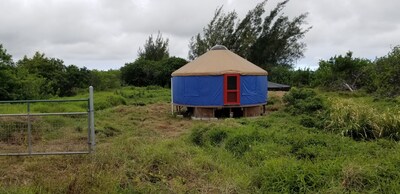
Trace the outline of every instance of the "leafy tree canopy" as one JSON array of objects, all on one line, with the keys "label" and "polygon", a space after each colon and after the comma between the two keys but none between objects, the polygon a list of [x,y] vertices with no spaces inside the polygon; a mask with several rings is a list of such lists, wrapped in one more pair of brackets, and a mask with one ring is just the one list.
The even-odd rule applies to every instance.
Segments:
[{"label": "leafy tree canopy", "polygon": [[375,84],[378,89],[378,93],[382,95],[391,97],[395,96],[400,95],[400,46],[396,46],[385,56],[381,57],[376,60],[376,68],[373,73],[376,75]]},{"label": "leafy tree canopy", "polygon": [[352,89],[359,89],[367,85],[371,81],[370,74],[368,72],[369,66],[372,65],[371,61],[367,59],[357,58],[353,58],[353,53],[349,51],[346,55],[343,56],[341,55],[333,57],[326,61],[322,60],[319,63],[319,68],[316,72],[316,84],[324,87],[336,90],[346,90],[350,87]]},{"label": "leafy tree canopy", "polygon": [[280,3],[268,14],[264,17],[266,1],[261,2],[253,9],[248,12],[244,19],[238,19],[235,11],[229,12],[225,14],[220,7],[216,10],[214,16],[208,25],[203,28],[203,32],[196,35],[192,38],[189,44],[189,59],[192,60],[208,51],[213,46],[217,44],[224,45],[234,52],[267,70],[275,66],[283,66],[292,67],[295,61],[303,56],[306,46],[301,40],[310,29],[310,27],[303,28],[307,14],[302,14],[290,20],[282,11],[289,1],[287,0]]},{"label": "leafy tree canopy", "polygon": [[139,86],[158,85],[163,87],[165,86],[169,86],[171,74],[172,72],[186,64],[187,62],[186,60],[181,58],[176,57],[167,58],[159,61],[154,61],[148,60],[141,58],[138,59],[132,63],[128,63],[123,67],[121,69],[121,78],[125,84]]},{"label": "leafy tree canopy", "polygon": [[4,49],[2,44],[0,44],[0,66],[12,66],[14,64],[12,58],[13,57],[9,54],[8,54],[6,49],[5,48]]},{"label": "leafy tree canopy", "polygon": [[3,100],[13,98],[13,90],[15,86],[16,78],[14,72],[13,62],[12,57],[11,55],[7,53],[7,50],[3,48],[2,44],[0,44],[0,100]]},{"label": "leafy tree canopy", "polygon": [[141,58],[148,60],[158,61],[169,57],[169,53],[168,48],[169,39],[168,38],[164,40],[160,31],[154,41],[153,35],[150,35],[146,42],[144,46],[144,49],[140,48],[139,47],[138,56]]}]

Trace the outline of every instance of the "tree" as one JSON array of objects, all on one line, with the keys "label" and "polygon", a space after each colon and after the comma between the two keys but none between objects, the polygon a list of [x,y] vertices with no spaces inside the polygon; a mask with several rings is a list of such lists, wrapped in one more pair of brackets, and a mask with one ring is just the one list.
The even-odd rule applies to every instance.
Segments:
[{"label": "tree", "polygon": [[60,96],[72,96],[77,94],[77,89],[80,88],[85,88],[89,86],[91,74],[89,70],[86,67],[82,68],[78,68],[78,67],[74,65],[70,65],[66,67],[66,70],[65,74],[66,78],[65,81],[60,84],[61,85]]},{"label": "tree", "polygon": [[138,86],[144,86],[151,85],[153,80],[152,79],[152,73],[154,70],[154,68],[152,68],[154,61],[147,60],[143,58],[139,58],[132,63],[126,63],[121,69],[121,78],[124,84]]},{"label": "tree", "polygon": [[159,31],[158,34],[155,40],[153,40],[153,35],[150,35],[144,46],[144,49],[139,48],[138,55],[141,58],[148,60],[158,61],[169,57],[168,46],[169,41],[168,39],[164,40],[161,33]]},{"label": "tree", "polygon": [[292,85],[292,72],[293,72],[290,68],[279,66],[275,66],[277,67],[273,67],[268,73],[268,80],[274,82],[284,84]]},{"label": "tree", "polygon": [[84,88],[88,87],[90,80],[90,71],[86,67],[80,68],[74,65],[65,66],[63,60],[55,58],[50,58],[46,57],[44,53],[36,52],[32,58],[28,58],[27,56],[17,62],[17,68],[21,70],[23,69],[27,71],[30,75],[34,75],[39,78],[46,80],[43,84],[45,84],[40,88],[42,94],[50,95],[67,96],[71,96],[76,94],[78,88]]},{"label": "tree", "polygon": [[262,18],[265,12],[265,8],[266,1],[261,2],[253,9],[249,11],[243,20],[237,19],[237,15],[235,11],[224,14],[221,7],[216,10],[214,16],[208,25],[204,28],[202,33],[199,33],[190,40],[189,47],[189,59],[194,59],[203,54],[216,44],[221,44],[226,46],[232,51],[254,63],[268,70],[272,67],[278,65],[292,67],[294,62],[303,56],[306,45],[300,41],[310,29],[310,27],[303,29],[302,27],[308,14],[303,14],[291,20],[281,12],[289,1],[287,0],[278,4],[266,17]]},{"label": "tree", "polygon": [[160,61],[154,61],[148,60],[141,58],[138,59],[132,63],[128,63],[123,67],[121,69],[121,78],[124,83],[130,85],[139,86],[158,85],[163,87],[165,86],[169,86],[171,75],[172,72],[186,64],[187,62],[186,60],[176,57],[172,57],[170,58],[164,59]]},{"label": "tree", "polygon": [[177,57],[169,57],[171,58],[164,59],[158,62],[157,62],[156,66],[157,66],[156,70],[157,74],[154,76],[156,79],[156,83],[154,84],[164,87],[170,87],[170,80],[172,72],[173,72],[188,63],[187,62],[185,59],[184,59]]},{"label": "tree", "polygon": [[378,89],[378,93],[385,96],[391,97],[400,95],[400,46],[395,46],[387,55],[377,59],[375,63],[376,63],[376,67],[375,71],[370,73],[376,74],[375,84]]},{"label": "tree", "polygon": [[14,94],[13,90],[15,89],[15,83],[17,80],[15,76],[15,69],[13,60],[11,55],[7,53],[7,50],[3,48],[2,44],[0,44],[0,100],[5,100],[14,99],[13,94]]},{"label": "tree", "polygon": [[319,67],[316,73],[315,85],[323,86],[323,87],[335,90],[347,90],[349,86],[352,90],[356,90],[368,85],[368,83],[372,80],[367,72],[368,68],[372,65],[371,61],[367,59],[357,58],[353,58],[353,54],[350,51],[344,56],[341,55],[333,57],[326,61],[322,60],[319,63]]},{"label": "tree", "polygon": [[90,76],[90,85],[91,85],[97,89],[95,90],[104,90],[116,88],[120,88],[121,86],[121,71],[119,70],[112,70],[104,71],[92,70]]},{"label": "tree", "polygon": [[286,16],[283,15],[282,11],[288,2],[287,0],[278,4],[276,8],[271,11],[269,15],[265,17],[261,33],[258,37],[255,43],[251,46],[248,59],[252,62],[259,65],[265,69],[269,69],[277,65],[282,66],[293,67],[294,62],[303,56],[306,46],[306,44],[300,41],[311,28],[309,27],[302,30],[302,25],[305,24],[305,20],[308,14],[302,14],[291,20]]},{"label": "tree", "polygon": [[234,38],[233,39],[234,33],[234,25],[237,18],[236,12],[229,12],[227,15],[222,12],[223,7],[219,7],[215,12],[214,16],[210,22],[207,27],[203,28],[203,35],[199,34],[192,38],[189,44],[190,51],[189,52],[189,59],[192,60],[208,51],[211,47],[218,44],[223,45],[231,49]]},{"label": "tree", "polygon": [[8,54],[6,49],[5,48],[4,49],[2,44],[0,44],[0,65],[3,66],[13,66],[14,64],[13,60],[12,59],[12,55]]},{"label": "tree", "polygon": [[46,81],[47,86],[42,89],[48,89],[48,91],[43,91],[43,93],[47,93],[53,95],[59,95],[63,89],[63,85],[66,81],[66,68],[63,61],[59,59],[46,57],[44,53],[36,52],[32,58],[28,58],[27,56],[17,62],[17,68],[27,69],[28,73],[37,75],[39,77],[44,78],[47,82]]},{"label": "tree", "polygon": [[292,81],[291,85],[293,86],[300,87],[311,87],[313,82],[315,78],[315,72],[309,69],[310,68],[305,68],[303,69],[299,69],[295,71],[293,71],[292,77]]}]

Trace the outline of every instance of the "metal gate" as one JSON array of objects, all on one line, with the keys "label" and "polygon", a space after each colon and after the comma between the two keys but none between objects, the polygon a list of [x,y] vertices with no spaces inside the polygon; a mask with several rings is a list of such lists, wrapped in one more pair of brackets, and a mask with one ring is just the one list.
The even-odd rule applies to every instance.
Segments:
[{"label": "metal gate", "polygon": [[89,86],[89,98],[57,100],[31,100],[9,101],[0,101],[0,156],[48,155],[86,154],[94,152],[95,146],[94,112],[93,99],[93,87]]}]

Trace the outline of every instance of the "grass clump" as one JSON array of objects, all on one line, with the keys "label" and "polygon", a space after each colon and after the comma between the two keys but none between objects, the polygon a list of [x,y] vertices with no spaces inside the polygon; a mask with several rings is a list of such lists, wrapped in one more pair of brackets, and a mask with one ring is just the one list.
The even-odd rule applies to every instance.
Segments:
[{"label": "grass clump", "polygon": [[396,140],[400,140],[400,111],[389,108],[385,111],[380,111],[372,107],[355,103],[350,100],[340,99],[342,100],[332,100],[330,108],[327,114],[328,118],[326,125],[326,129],[339,132],[346,136],[349,136],[357,140],[364,139],[371,140],[369,139],[386,138],[390,138]]},{"label": "grass clump", "polygon": [[320,168],[319,170],[317,166],[307,162],[305,163],[299,163],[292,159],[278,158],[267,161],[251,179],[251,183],[256,189],[258,191],[262,193],[302,193],[313,192],[317,191],[322,188],[326,183],[326,176],[323,176]]},{"label": "grass clump", "polygon": [[214,126],[199,125],[199,126],[194,127],[190,135],[190,141],[194,144],[198,146],[217,146],[221,145],[223,141],[227,138],[228,135],[226,131],[220,127]]},{"label": "grass clump", "polygon": [[103,128],[97,128],[96,133],[101,136],[110,137],[112,137],[120,134],[121,132],[121,130],[117,129],[117,128],[110,125],[107,125]]}]

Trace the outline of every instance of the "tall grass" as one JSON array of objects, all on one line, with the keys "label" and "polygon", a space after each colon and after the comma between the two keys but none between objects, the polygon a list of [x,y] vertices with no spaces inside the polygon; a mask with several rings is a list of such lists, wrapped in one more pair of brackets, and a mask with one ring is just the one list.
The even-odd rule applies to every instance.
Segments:
[{"label": "tall grass", "polygon": [[361,104],[357,104],[348,99],[332,99],[330,108],[328,114],[327,113],[328,119],[326,125],[326,129],[334,131],[340,131],[343,135],[347,135],[357,139],[375,139],[385,137],[391,138],[395,140],[400,140],[400,111],[395,109],[387,108],[384,112],[373,107]]}]

